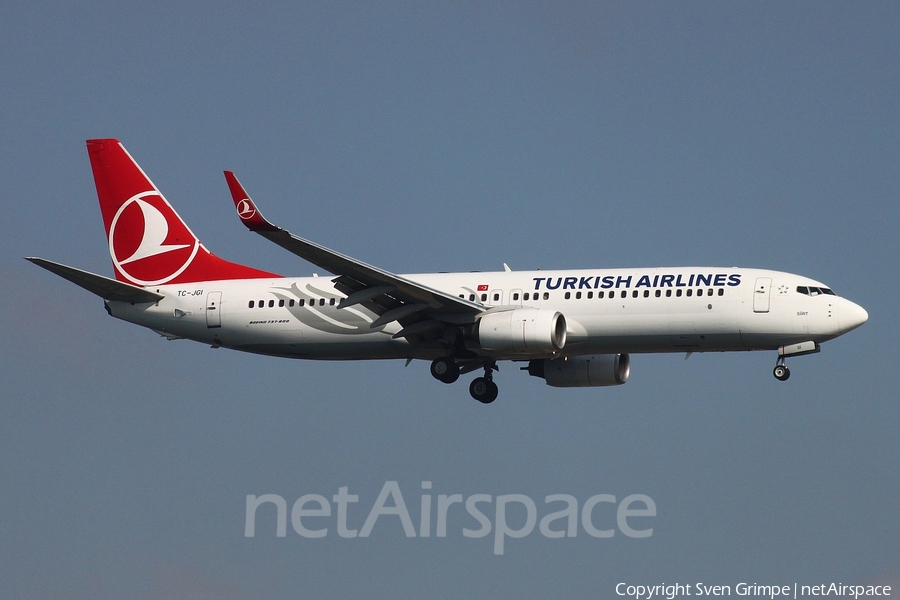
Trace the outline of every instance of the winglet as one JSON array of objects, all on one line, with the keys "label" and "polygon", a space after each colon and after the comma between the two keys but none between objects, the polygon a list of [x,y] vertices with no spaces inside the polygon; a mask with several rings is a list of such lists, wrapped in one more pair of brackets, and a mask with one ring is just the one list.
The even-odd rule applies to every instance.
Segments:
[{"label": "winglet", "polygon": [[263,216],[236,177],[232,171],[223,171],[227,182],[239,217],[244,225],[251,231],[257,232],[266,231],[278,231],[280,228],[272,224]]}]

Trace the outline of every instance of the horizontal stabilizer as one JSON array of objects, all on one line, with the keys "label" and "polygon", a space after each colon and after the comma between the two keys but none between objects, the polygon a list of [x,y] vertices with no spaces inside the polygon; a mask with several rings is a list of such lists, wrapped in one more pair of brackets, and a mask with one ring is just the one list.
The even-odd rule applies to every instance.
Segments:
[{"label": "horizontal stabilizer", "polygon": [[69,281],[106,300],[137,303],[153,303],[163,299],[163,295],[106,277],[47,260],[35,257],[26,257],[27,260]]}]

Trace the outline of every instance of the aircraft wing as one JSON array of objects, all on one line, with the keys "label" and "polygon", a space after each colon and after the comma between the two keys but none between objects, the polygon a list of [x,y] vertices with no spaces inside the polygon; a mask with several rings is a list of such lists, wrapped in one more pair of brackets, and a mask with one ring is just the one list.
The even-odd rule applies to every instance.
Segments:
[{"label": "aircraft wing", "polygon": [[137,303],[154,303],[164,298],[161,294],[109,278],[41,258],[33,257],[26,257],[27,260],[69,281],[106,300]]},{"label": "aircraft wing", "polygon": [[[364,304],[382,316],[374,322],[373,327],[397,320],[413,334],[428,328],[428,321],[449,322],[460,324],[473,321],[486,309],[481,305],[409,280],[400,276],[362,262],[295,235],[269,222],[261,213],[232,172],[224,171],[239,218],[247,228],[306,260],[338,276],[334,281],[337,288],[348,296],[340,303],[339,308],[360,304]],[[403,330],[394,337],[402,337]]]}]

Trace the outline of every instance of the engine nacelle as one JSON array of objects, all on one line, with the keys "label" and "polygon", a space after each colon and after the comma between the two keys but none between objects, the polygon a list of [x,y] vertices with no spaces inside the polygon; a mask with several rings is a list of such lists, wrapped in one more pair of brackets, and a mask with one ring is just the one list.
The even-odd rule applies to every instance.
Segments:
[{"label": "engine nacelle", "polygon": [[480,346],[485,350],[523,354],[548,354],[561,350],[565,345],[567,333],[565,317],[560,312],[526,307],[512,310],[486,314],[478,322],[477,338]]},{"label": "engine nacelle", "polygon": [[530,360],[527,370],[530,375],[544,378],[547,384],[554,387],[587,387],[621,385],[627,381],[630,373],[630,354],[614,354],[610,355],[579,356],[554,359]]}]

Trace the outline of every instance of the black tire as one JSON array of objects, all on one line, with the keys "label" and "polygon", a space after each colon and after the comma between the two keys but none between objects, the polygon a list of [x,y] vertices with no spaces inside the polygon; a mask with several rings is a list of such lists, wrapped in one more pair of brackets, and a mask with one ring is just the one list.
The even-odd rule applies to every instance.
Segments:
[{"label": "black tire", "polygon": [[460,373],[459,365],[453,360],[444,356],[433,361],[431,365],[431,373],[433,377],[444,383],[450,384],[458,380]]},{"label": "black tire", "polygon": [[785,381],[789,379],[790,375],[790,371],[787,366],[781,365],[774,367],[773,374],[777,380],[781,381]]},{"label": "black tire", "polygon": [[469,391],[473,398],[484,404],[488,404],[494,401],[497,397],[499,392],[498,387],[494,382],[483,377],[478,377],[472,381],[469,387]]}]

